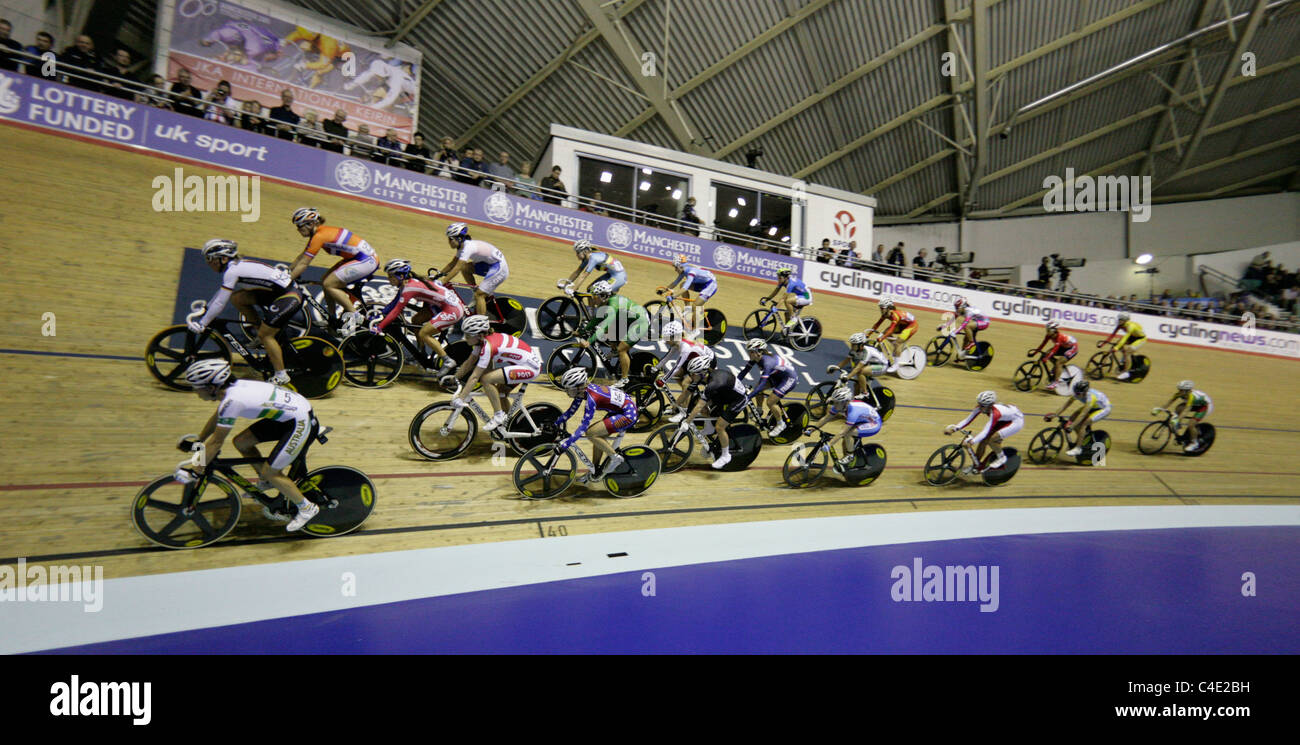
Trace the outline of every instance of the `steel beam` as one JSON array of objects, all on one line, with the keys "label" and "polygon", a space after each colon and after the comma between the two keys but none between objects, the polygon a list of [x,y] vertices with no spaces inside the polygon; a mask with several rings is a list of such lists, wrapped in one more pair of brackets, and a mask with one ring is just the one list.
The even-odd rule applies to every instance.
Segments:
[{"label": "steel beam", "polygon": [[442,0],[427,0],[410,15],[396,30],[391,37],[385,44],[385,48],[392,48],[414,29]]}]

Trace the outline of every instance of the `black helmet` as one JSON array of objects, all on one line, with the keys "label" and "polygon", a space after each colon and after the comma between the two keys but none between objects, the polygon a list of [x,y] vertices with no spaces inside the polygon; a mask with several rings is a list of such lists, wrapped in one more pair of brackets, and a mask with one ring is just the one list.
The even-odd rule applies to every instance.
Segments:
[{"label": "black helmet", "polygon": [[1082,395],[1087,393],[1090,388],[1090,382],[1085,379],[1080,379],[1073,384],[1072,390],[1075,395]]}]

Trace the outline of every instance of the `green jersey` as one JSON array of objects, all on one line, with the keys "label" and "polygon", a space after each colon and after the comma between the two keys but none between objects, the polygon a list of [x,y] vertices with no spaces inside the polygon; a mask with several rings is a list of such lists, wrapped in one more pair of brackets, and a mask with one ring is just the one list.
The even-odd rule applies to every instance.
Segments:
[{"label": "green jersey", "polygon": [[590,344],[599,339],[611,341],[616,340],[634,344],[642,340],[649,325],[649,316],[643,307],[623,295],[613,295],[606,304],[597,308],[595,315],[599,322],[587,339]]}]

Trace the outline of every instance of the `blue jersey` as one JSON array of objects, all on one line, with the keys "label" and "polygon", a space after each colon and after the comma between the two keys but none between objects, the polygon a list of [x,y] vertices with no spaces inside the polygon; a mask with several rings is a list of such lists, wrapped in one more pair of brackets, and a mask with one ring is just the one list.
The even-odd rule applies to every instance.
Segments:
[{"label": "blue jersey", "polygon": [[786,292],[797,295],[803,298],[811,298],[811,291],[806,284],[800,279],[790,276],[785,285]]},{"label": "blue jersey", "polygon": [[607,254],[603,252],[593,252],[589,257],[584,268],[584,272],[592,272],[599,269],[601,271],[613,275],[625,275],[625,270],[620,261],[612,258]]},{"label": "blue jersey", "polygon": [[698,266],[692,265],[684,265],[678,278],[679,280],[684,277],[688,279],[685,287],[689,290],[698,291],[703,290],[716,282],[714,275],[709,271]]},{"label": "blue jersey", "polygon": [[[795,372],[792,364],[777,354],[770,352],[763,354],[758,364],[761,372],[759,383],[755,387],[753,392],[756,393],[764,387],[772,383],[773,377],[779,382],[794,376]],[[743,379],[756,363],[750,361],[738,377]]]},{"label": "blue jersey", "polygon": [[618,388],[588,384],[583,398],[575,398],[568,409],[554,422],[556,427],[562,427],[576,412],[579,406],[585,405],[583,417],[576,431],[561,444],[565,450],[570,447],[587,432],[595,411],[602,410],[613,416],[621,415],[623,419],[614,423],[624,428],[635,422],[638,416],[637,408],[633,398]]}]

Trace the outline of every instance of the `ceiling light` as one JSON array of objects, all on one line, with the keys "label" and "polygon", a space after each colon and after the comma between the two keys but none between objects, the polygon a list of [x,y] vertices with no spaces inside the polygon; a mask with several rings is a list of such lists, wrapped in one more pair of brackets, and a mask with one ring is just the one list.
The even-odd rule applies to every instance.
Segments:
[{"label": "ceiling light", "polygon": [[603,171],[600,176],[600,181],[603,183],[610,183],[612,180],[612,173],[608,171]]}]

